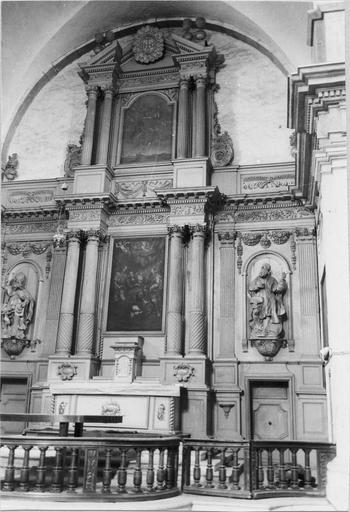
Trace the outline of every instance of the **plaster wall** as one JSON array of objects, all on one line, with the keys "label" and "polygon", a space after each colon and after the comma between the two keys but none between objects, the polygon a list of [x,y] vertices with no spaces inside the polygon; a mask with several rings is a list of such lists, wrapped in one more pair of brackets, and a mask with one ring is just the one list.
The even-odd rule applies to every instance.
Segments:
[{"label": "plaster wall", "polygon": [[326,367],[328,385],[329,403],[331,426],[331,441],[337,444],[337,456],[328,466],[327,480],[327,497],[338,510],[347,510],[349,506],[348,495],[348,488],[350,476],[350,445],[349,434],[350,426],[349,387],[349,371],[350,365],[349,342],[350,325],[349,314],[350,307],[349,286],[349,244],[347,228],[348,219],[347,206],[347,192],[346,159],[339,157],[334,160],[327,160],[321,169],[320,200],[319,208],[322,213],[320,229],[319,246],[319,273],[321,277],[326,267],[327,308],[328,312],[328,331],[329,345],[334,353]]},{"label": "plaster wall", "polygon": [[[287,82],[283,74],[270,60],[255,49],[244,43],[223,34],[211,33],[209,42],[215,46],[218,52],[225,55],[225,65],[216,78],[220,88],[216,96],[219,113],[218,118],[223,131],[227,130],[232,138],[235,151],[234,163],[238,165],[277,162],[290,160],[289,137],[291,130],[286,128]],[[78,61],[75,61],[61,72],[39,92],[17,128],[9,149],[9,154],[18,153],[19,161],[18,175],[20,180],[47,178],[63,176],[67,144],[78,144],[83,129],[86,112],[85,102],[86,98],[83,81],[78,75]],[[87,60],[89,56],[85,55],[81,60]]]}]

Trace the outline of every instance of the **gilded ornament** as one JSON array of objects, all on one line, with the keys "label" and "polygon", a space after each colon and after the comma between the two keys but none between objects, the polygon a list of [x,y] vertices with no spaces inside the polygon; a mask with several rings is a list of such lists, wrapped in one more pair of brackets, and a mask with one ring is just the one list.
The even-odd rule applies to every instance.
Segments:
[{"label": "gilded ornament", "polygon": [[164,37],[162,31],[155,27],[148,25],[141,28],[136,34],[134,41],[133,47],[134,57],[136,61],[140,63],[147,64],[154,62],[158,60],[163,56],[164,50]]}]

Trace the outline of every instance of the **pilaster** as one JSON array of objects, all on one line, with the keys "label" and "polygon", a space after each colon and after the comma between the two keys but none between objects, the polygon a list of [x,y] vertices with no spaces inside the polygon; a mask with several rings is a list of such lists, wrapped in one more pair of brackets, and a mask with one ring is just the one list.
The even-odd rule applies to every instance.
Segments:
[{"label": "pilaster", "polygon": [[98,89],[97,85],[88,85],[86,89],[88,97],[87,104],[87,112],[85,124],[84,136],[81,161],[83,165],[90,165],[91,161],[94,138],[94,132],[96,112],[96,108]]}]

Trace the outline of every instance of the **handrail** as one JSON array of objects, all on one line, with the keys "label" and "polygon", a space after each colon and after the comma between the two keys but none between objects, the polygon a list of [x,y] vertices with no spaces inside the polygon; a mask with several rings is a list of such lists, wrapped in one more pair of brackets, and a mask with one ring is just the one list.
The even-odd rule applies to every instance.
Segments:
[{"label": "handrail", "polygon": [[75,446],[85,448],[100,446],[113,446],[120,445],[126,448],[134,448],[137,446],[141,446],[145,448],[157,446],[161,445],[165,447],[170,446],[179,446],[181,440],[178,436],[160,437],[151,438],[147,437],[132,437],[132,439],[127,439],[120,437],[84,437],[76,438],[72,437],[66,438],[62,438],[55,436],[40,436],[40,437],[32,435],[7,435],[1,437],[1,445],[5,446],[9,444],[15,444],[18,446],[44,446],[75,447]]}]

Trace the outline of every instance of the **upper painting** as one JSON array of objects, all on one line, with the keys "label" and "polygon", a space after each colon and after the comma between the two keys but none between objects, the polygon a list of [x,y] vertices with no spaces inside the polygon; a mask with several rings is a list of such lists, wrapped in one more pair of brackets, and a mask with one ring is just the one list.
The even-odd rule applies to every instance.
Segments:
[{"label": "upper painting", "polygon": [[133,102],[131,106],[124,111],[124,123],[122,144],[121,163],[123,164],[149,162],[168,161],[172,159],[172,137],[173,115],[173,105],[167,103],[167,101],[157,94],[147,94],[141,96]]}]

